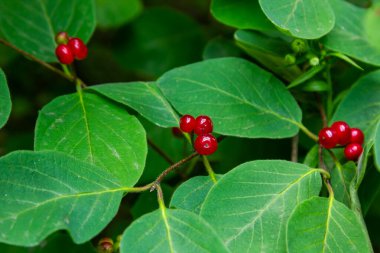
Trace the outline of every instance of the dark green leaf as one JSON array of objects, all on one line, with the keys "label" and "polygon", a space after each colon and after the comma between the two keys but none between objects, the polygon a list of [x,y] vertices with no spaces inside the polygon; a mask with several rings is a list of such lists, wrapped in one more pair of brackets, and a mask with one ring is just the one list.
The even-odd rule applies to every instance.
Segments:
[{"label": "dark green leaf", "polygon": [[229,57],[236,57],[241,56],[242,52],[233,42],[233,41],[222,37],[218,37],[209,41],[203,51],[203,59],[205,60],[214,58]]},{"label": "dark green leaf", "polygon": [[0,128],[2,128],[6,123],[8,119],[11,112],[12,102],[11,104],[11,99],[8,87],[6,78],[4,73],[1,68],[0,71]]},{"label": "dark green leaf", "polygon": [[380,119],[376,127],[374,139],[374,144],[375,158],[375,162],[378,169],[380,170]]},{"label": "dark green leaf", "polygon": [[87,241],[100,232],[114,216],[117,211],[124,190],[119,183],[111,174],[100,168],[73,158],[64,154],[53,151],[36,152],[26,151],[18,151],[1,158],[0,163],[1,182],[0,193],[2,204],[0,211],[0,242],[23,246],[35,246],[53,231],[64,229],[68,230],[76,243],[81,243]]},{"label": "dark green leaf", "polygon": [[179,123],[179,118],[177,114],[163,95],[154,82],[132,82],[130,83],[114,83],[91,86],[90,89],[94,90],[111,99],[126,105],[134,109],[147,119],[159,126],[164,127],[178,127]]},{"label": "dark green leaf", "polygon": [[57,234],[54,234],[50,237],[38,247],[37,246],[33,252],[34,253],[88,253],[96,253],[96,249],[92,246],[91,242],[87,242],[79,245],[72,242],[72,240],[68,235],[60,233],[55,233]]},{"label": "dark green leaf", "polygon": [[373,3],[371,7],[368,10],[365,16],[364,23],[365,34],[367,35],[368,41],[368,42],[380,52],[380,34],[376,31],[378,31],[378,25],[380,21],[380,17],[379,13],[380,9],[380,2],[376,1],[378,2]]},{"label": "dark green leaf", "polygon": [[232,252],[285,252],[285,234],[286,222],[292,211],[300,202],[313,196],[318,195],[321,188],[321,178],[318,170],[310,169],[306,165],[277,160],[267,160],[244,163],[223,176],[211,190],[207,196],[201,209],[201,214],[213,227],[222,238],[224,242]]},{"label": "dark green leaf", "polygon": [[330,0],[330,3],[334,10],[336,17],[336,24],[334,28],[327,36],[323,38],[322,43],[328,48],[364,62],[375,65],[380,66],[380,52],[369,43],[363,24],[363,20],[367,12],[367,10],[360,8],[342,0]]},{"label": "dark green leaf", "polygon": [[325,67],[326,66],[321,64],[311,68],[305,72],[303,73],[290,83],[287,87],[288,89],[291,88],[295,87],[301,84],[310,79],[320,72],[325,68]]},{"label": "dark green leaf", "polygon": [[132,223],[123,234],[121,245],[121,253],[139,252],[172,253],[191,253],[198,252],[221,253],[228,252],[224,245],[210,225],[197,215],[193,213],[183,210],[173,210],[164,208],[143,216]]},{"label": "dark green leaf", "polygon": [[219,21],[225,24],[241,29],[250,29],[264,31],[271,31],[275,30],[273,25],[264,14],[261,9],[258,3],[258,0],[213,0],[211,4],[211,12],[214,17]]},{"label": "dark green leaf", "polygon": [[136,17],[142,11],[143,7],[141,0],[115,0],[111,1],[103,0],[96,0],[96,17],[98,26],[105,28],[114,28],[120,26]]},{"label": "dark green leaf", "polygon": [[309,92],[321,92],[328,91],[330,88],[327,82],[319,80],[310,80],[312,81],[308,82],[304,85],[303,84],[302,90]]},{"label": "dark green leaf", "polygon": [[[202,205],[207,195],[214,183],[209,176],[198,176],[190,179],[185,182],[178,187],[174,193],[171,200],[170,205],[173,208],[183,209],[199,214]],[[217,178],[218,180],[222,177],[218,175]]]},{"label": "dark green leaf", "polygon": [[197,63],[172,70],[163,75],[158,81],[159,86],[168,99],[181,114],[191,114],[195,116],[202,114],[209,115],[213,120],[215,132],[226,135],[255,138],[261,137],[276,138],[290,137],[298,132],[302,115],[297,103],[281,82],[272,75],[249,62],[238,58],[220,58]]},{"label": "dark green leaf", "polygon": [[130,24],[130,28],[127,32],[124,39],[119,39],[121,47],[116,50],[116,56],[123,65],[129,70],[135,71],[139,74],[150,77],[157,77],[166,71],[174,67],[184,65],[201,59],[201,51],[203,47],[203,35],[200,25],[189,17],[179,12],[170,9],[162,8],[150,8]]},{"label": "dark green leaf", "polygon": [[85,43],[89,40],[95,28],[96,23],[95,16],[94,4],[93,0],[83,0],[79,1],[75,0],[55,1],[57,0],[28,0],[27,2],[20,0],[2,0],[0,3],[0,28],[5,38],[17,47],[31,54],[44,61],[51,62],[56,62],[58,61],[55,55],[55,49],[57,45],[55,41],[55,35],[59,32],[64,31],[73,37],[80,37]]},{"label": "dark green leaf", "polygon": [[35,137],[35,150],[55,150],[64,152],[75,157],[96,165],[110,172],[120,179],[121,183],[126,186],[133,186],[142,174],[144,168],[147,149],[145,130],[136,118],[128,114],[126,110],[105,99],[93,94],[79,92],[75,94],[58,97],[47,105],[40,111],[36,126]]},{"label": "dark green leaf", "polygon": [[367,240],[365,235],[366,231],[361,225],[354,213],[343,204],[337,201],[333,198],[328,199],[319,197],[315,197],[305,201],[296,208],[289,220],[287,231],[287,247],[289,253],[295,252],[296,253],[303,252],[318,253],[323,252],[330,253],[343,252],[362,253],[371,252],[371,246]]},{"label": "dark green leaf", "polygon": [[331,177],[330,181],[334,192],[334,198],[338,201],[342,202],[343,203],[348,207],[350,208],[351,206],[350,188],[350,184],[354,178],[356,171],[356,167],[354,163],[350,162],[341,167],[334,167],[330,173]]},{"label": "dark green leaf", "polygon": [[362,68],[353,60],[347,56],[341,53],[337,52],[332,52],[327,54],[330,56],[333,56],[341,59],[355,67],[359,69],[359,70],[363,70],[363,68]]},{"label": "dark green leaf", "polygon": [[274,24],[288,32],[295,37],[309,39],[316,39],[321,37],[331,31],[335,23],[335,16],[328,0],[283,0],[279,1],[265,0],[259,0],[260,5],[265,14]]}]

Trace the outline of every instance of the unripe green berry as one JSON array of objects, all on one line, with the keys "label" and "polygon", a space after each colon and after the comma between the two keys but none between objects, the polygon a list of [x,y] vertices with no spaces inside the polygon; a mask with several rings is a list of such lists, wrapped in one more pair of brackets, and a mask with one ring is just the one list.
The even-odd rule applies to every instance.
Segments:
[{"label": "unripe green berry", "polygon": [[69,37],[67,33],[65,32],[60,32],[56,34],[55,39],[56,43],[59,45],[63,44],[67,44],[69,40]]},{"label": "unripe green berry", "polygon": [[294,39],[291,44],[291,46],[292,50],[296,53],[302,53],[306,51],[307,49],[307,45],[305,41],[301,39]]},{"label": "unripe green berry", "polygon": [[309,62],[311,66],[315,66],[319,65],[320,62],[318,57],[311,57],[313,58],[309,59]]},{"label": "unripe green berry", "polygon": [[287,54],[284,59],[287,65],[294,64],[296,61],[296,57],[292,54]]}]

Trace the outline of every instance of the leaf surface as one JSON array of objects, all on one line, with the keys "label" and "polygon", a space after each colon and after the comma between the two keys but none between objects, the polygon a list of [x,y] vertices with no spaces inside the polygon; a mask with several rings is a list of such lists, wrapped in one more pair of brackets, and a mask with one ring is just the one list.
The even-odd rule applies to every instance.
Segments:
[{"label": "leaf surface", "polygon": [[4,72],[0,68],[0,129],[5,125],[8,120],[9,116],[10,116],[12,104],[9,90]]},{"label": "leaf surface", "polygon": [[126,23],[134,18],[142,12],[143,6],[141,0],[114,0],[111,2],[107,0],[95,0],[96,10],[96,17],[98,26],[105,28],[113,28],[118,27]]},{"label": "leaf surface", "polygon": [[7,40],[17,47],[31,54],[44,61],[51,62],[58,62],[54,52],[57,45],[55,41],[55,36],[58,32],[65,31],[72,37],[80,37],[85,43],[89,40],[95,28],[95,8],[93,0],[66,0],[62,1],[52,0],[28,0],[27,2],[20,0],[2,0],[0,3],[0,29]]},{"label": "leaf surface", "polygon": [[92,165],[58,152],[52,151],[37,152],[27,151],[17,151],[0,158],[1,185],[0,192],[2,203],[0,210],[0,241],[5,243],[23,246],[35,246],[55,230],[67,229],[76,243],[82,243],[90,239],[100,232],[115,215],[122,197],[122,189],[119,182],[111,174],[96,166]]},{"label": "leaf surface", "polygon": [[94,94],[84,93],[77,93],[59,97],[55,99],[47,105],[40,111],[36,126],[35,135],[35,150],[55,150],[63,152],[96,165],[112,173],[115,177],[119,178],[121,183],[126,186],[133,186],[142,174],[144,168],[147,151],[147,147],[145,130],[136,118],[128,114],[126,110],[115,104]]},{"label": "leaf surface", "polygon": [[332,198],[328,199],[319,197],[315,197],[300,204],[293,213],[289,220],[287,231],[287,245],[289,253],[296,252],[303,252],[318,253],[323,252],[327,253],[346,252],[350,252],[354,253],[359,252],[365,253],[372,252],[365,235],[365,231],[361,226],[354,213],[343,204]]},{"label": "leaf surface", "polygon": [[111,99],[126,105],[134,109],[147,119],[159,126],[164,127],[178,127],[179,123],[179,117],[170,104],[162,94],[155,83],[151,82],[132,82],[130,83],[114,83],[91,86],[90,88]]},{"label": "leaf surface", "polygon": [[238,166],[223,176],[211,190],[207,196],[201,209],[201,215],[217,232],[222,238],[224,242],[232,252],[285,252],[285,240],[286,222],[294,208],[302,201],[318,194],[321,188],[321,178],[318,170],[310,169],[305,165],[278,160],[264,160],[249,162]]},{"label": "leaf surface", "polygon": [[143,216],[132,223],[123,234],[121,244],[121,253],[133,252],[180,253],[206,252],[213,253],[217,252],[224,253],[229,252],[224,245],[210,225],[199,216],[193,213],[183,210],[173,210],[164,208]]}]

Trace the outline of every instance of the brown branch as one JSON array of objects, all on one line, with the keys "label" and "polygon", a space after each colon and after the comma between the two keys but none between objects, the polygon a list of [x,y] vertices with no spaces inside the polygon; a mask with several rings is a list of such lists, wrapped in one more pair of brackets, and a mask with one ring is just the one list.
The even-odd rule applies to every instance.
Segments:
[{"label": "brown branch", "polygon": [[322,98],[318,95],[315,97],[317,97],[318,107],[321,117],[323,125],[323,127],[327,127],[328,125],[326,113],[322,102],[321,99]]},{"label": "brown branch", "polygon": [[299,138],[299,134],[295,135],[292,139],[292,143],[291,146],[292,144],[291,155],[291,161],[293,162],[297,162],[298,160],[298,146]]},{"label": "brown branch", "polygon": [[163,150],[150,139],[148,137],[148,144],[160,155],[171,165],[175,163],[174,162]]}]

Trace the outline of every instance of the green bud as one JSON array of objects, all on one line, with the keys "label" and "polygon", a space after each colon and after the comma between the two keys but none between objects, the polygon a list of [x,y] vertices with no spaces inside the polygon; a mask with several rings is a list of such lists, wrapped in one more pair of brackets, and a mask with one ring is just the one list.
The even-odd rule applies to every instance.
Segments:
[{"label": "green bud", "polygon": [[97,248],[97,252],[100,253],[112,253],[114,251],[113,244],[113,240],[111,238],[105,237],[106,238],[102,238],[98,243]]},{"label": "green bud", "polygon": [[284,59],[287,65],[290,65],[295,63],[296,61],[296,57],[292,54],[287,54]]},{"label": "green bud", "polygon": [[56,34],[55,39],[56,43],[59,45],[63,44],[67,44],[69,39],[68,34],[65,32],[60,32]]},{"label": "green bud", "polygon": [[319,65],[320,62],[318,57],[311,57],[313,58],[309,59],[309,62],[311,66],[315,66]]},{"label": "green bud", "polygon": [[305,41],[301,39],[294,39],[291,44],[291,46],[292,50],[296,53],[302,53],[306,51],[307,49],[307,45]]}]

